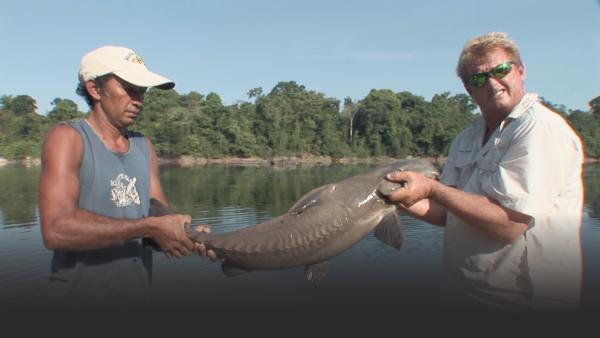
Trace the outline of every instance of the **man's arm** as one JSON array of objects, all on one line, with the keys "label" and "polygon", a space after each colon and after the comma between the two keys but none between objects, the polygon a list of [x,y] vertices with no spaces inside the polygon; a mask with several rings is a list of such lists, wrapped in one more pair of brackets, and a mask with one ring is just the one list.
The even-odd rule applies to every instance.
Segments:
[{"label": "man's arm", "polygon": [[[152,144],[150,140],[148,140],[149,151],[150,155],[150,165],[151,169],[150,180],[150,197],[159,201],[166,207],[168,207],[168,203],[163,191],[160,180],[157,156]],[[213,250],[207,250],[204,244],[193,243],[193,250],[202,257],[207,257],[214,261],[218,259]],[[202,225],[195,226],[196,231],[207,233],[211,232],[210,227]]]},{"label": "man's arm", "polygon": [[423,199],[407,207],[401,204],[398,205],[414,217],[424,221],[428,223],[440,226],[445,226],[446,224],[447,209],[443,206],[431,199]]},{"label": "man's arm", "polygon": [[44,141],[42,152],[42,168],[39,187],[39,206],[43,239],[47,249],[72,250],[87,250],[101,248],[119,244],[131,239],[141,237],[154,237],[168,256],[173,255],[179,257],[186,255],[193,249],[193,243],[184,235],[183,224],[191,221],[190,216],[182,215],[171,215],[160,217],[149,217],[141,219],[117,219],[103,216],[78,208],[79,190],[79,169],[83,155],[83,146],[79,132],[67,125],[60,125],[50,130]]},{"label": "man's arm", "polygon": [[158,161],[157,156],[151,141],[148,138],[148,144],[150,159],[150,198],[153,198],[161,202],[164,206],[168,207],[168,203],[163,191],[159,175]]},{"label": "man's arm", "polygon": [[[496,201],[488,197],[472,194],[453,188],[414,172],[394,172],[387,177],[392,181],[402,182],[403,186],[389,196],[390,200],[398,202],[408,210],[421,216],[428,212],[440,216],[443,208],[452,213],[469,225],[482,231],[493,238],[509,243],[516,241],[525,231],[528,227],[532,217],[502,206]],[[433,209],[427,207],[433,206]]]}]

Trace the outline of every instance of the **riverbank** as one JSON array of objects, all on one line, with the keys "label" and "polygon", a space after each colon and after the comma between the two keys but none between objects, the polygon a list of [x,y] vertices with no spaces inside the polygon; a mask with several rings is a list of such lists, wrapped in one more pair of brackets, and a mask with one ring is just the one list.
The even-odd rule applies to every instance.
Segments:
[{"label": "riverbank", "polygon": [[[396,159],[389,157],[378,157],[360,158],[356,157],[338,158],[333,158],[329,156],[321,156],[305,155],[303,156],[278,156],[266,158],[254,157],[249,157],[245,158],[239,157],[208,158],[204,157],[181,156],[173,158],[158,158],[159,165],[173,165],[185,167],[204,165],[217,164],[236,166],[254,166],[258,167],[265,166],[282,168],[300,166],[307,166],[341,164],[347,165],[368,163],[373,164],[387,163]],[[28,158],[18,160],[8,160],[0,157],[0,167],[10,165],[39,166],[42,161],[38,158]],[[439,163],[444,160],[433,160]]]},{"label": "riverbank", "polygon": [[[174,158],[158,158],[159,164],[174,165],[185,167],[201,165],[218,164],[237,166],[267,166],[280,168],[300,166],[328,165],[337,164],[349,165],[352,164],[379,164],[393,161],[396,158],[386,157],[375,157],[361,158],[355,157],[337,158],[333,158],[329,156],[322,156],[307,155],[303,156],[278,156],[266,158],[254,157],[243,158],[239,157],[208,158],[204,157],[182,156]],[[39,166],[41,162],[40,158],[33,158],[29,157],[19,160],[10,160],[0,157],[0,168],[10,164],[23,165],[27,167],[34,166]],[[445,163],[446,157],[441,157],[437,158],[432,158],[434,164],[441,167]],[[598,163],[600,159],[594,158],[585,158],[584,164]],[[412,156],[406,157],[411,158]]]},{"label": "riverbank", "polygon": [[282,167],[304,166],[342,164],[353,164],[370,163],[375,164],[391,162],[395,158],[387,157],[380,157],[360,158],[356,157],[338,158],[333,158],[329,156],[321,156],[305,155],[303,156],[278,156],[266,158],[254,157],[243,158],[237,157],[209,158],[202,157],[182,156],[175,158],[159,158],[159,164],[172,164],[182,166],[190,166],[214,164],[218,164],[240,166],[259,166]]},{"label": "riverbank", "polygon": [[33,166],[37,166],[41,165],[41,159],[39,158],[33,158],[29,157],[24,159],[14,160],[10,160],[0,157],[0,167],[6,166],[9,165],[23,165],[27,167]]}]

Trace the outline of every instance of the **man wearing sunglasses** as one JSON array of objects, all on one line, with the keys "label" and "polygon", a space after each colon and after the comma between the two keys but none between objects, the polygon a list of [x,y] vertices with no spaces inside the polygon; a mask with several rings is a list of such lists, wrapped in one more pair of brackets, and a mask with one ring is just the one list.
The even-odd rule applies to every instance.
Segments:
[{"label": "man wearing sunglasses", "polygon": [[434,224],[445,226],[444,253],[444,277],[454,300],[470,309],[488,308],[515,311],[574,311],[578,308],[582,277],[580,227],[583,193],[581,173],[583,160],[581,141],[564,119],[541,104],[536,94],[526,92],[524,87],[525,71],[517,46],[505,33],[494,32],[477,37],[467,42],[459,58],[457,72],[466,90],[480,108],[481,117],[459,134],[452,144],[440,183],[414,172],[396,172],[387,178],[404,184],[388,197],[417,217]]}]

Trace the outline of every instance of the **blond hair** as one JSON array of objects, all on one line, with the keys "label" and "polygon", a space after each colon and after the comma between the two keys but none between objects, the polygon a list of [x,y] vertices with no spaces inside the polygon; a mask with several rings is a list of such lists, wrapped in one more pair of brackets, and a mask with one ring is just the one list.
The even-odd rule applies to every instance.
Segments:
[{"label": "blond hair", "polygon": [[465,45],[460,55],[456,70],[459,77],[464,81],[469,74],[467,74],[467,66],[474,61],[483,57],[491,50],[499,48],[502,49],[512,56],[512,61],[516,64],[522,65],[519,50],[517,44],[509,38],[507,34],[503,32],[492,32],[478,36],[468,41]]}]

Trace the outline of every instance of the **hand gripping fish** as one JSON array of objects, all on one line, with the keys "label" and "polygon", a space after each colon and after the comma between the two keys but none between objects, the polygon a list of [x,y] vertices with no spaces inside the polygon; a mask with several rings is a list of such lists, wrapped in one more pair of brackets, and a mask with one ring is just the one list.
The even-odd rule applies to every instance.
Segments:
[{"label": "hand gripping fish", "polygon": [[[222,270],[226,275],[231,276],[254,270],[272,270],[304,266],[307,279],[317,284],[325,275],[325,262],[351,247],[373,230],[376,238],[389,245],[398,249],[402,246],[402,232],[398,208],[383,197],[402,185],[385,180],[385,175],[395,170],[416,171],[433,178],[437,177],[438,172],[431,160],[418,158],[397,161],[345,179],[338,182],[321,186],[307,193],[294,204],[287,213],[258,224],[222,234],[196,232],[191,225],[186,228],[186,233],[192,241],[204,244],[207,248],[213,250],[222,260]],[[166,207],[152,198],[150,209],[150,216],[159,216],[171,213]]]}]

